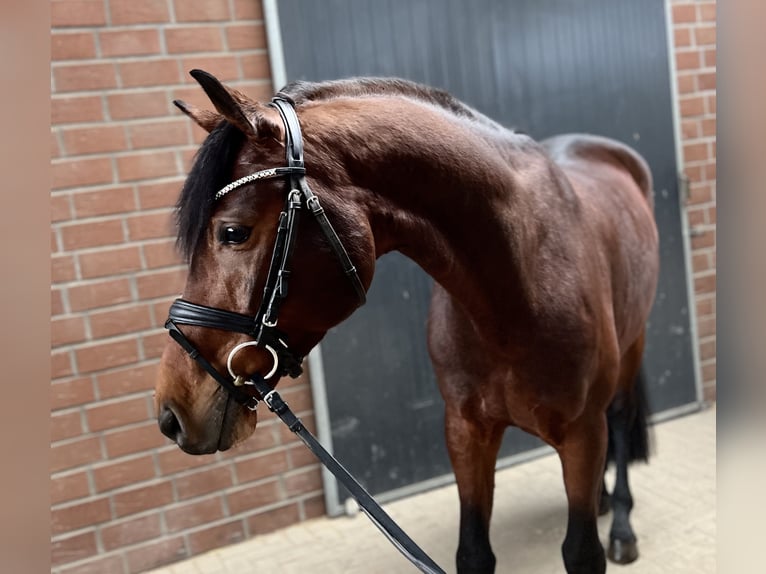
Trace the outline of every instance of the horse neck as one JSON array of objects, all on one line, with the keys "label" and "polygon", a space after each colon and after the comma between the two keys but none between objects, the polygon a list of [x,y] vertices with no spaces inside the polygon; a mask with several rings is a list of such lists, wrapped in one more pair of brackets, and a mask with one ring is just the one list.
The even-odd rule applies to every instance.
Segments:
[{"label": "horse neck", "polygon": [[[357,202],[366,214],[374,236],[377,257],[396,249],[413,260],[446,289],[483,330],[496,328],[498,333],[489,333],[497,340],[504,340],[513,334],[506,320],[519,324],[531,313],[533,292],[525,250],[536,242],[541,229],[533,207],[546,199],[529,195],[527,181],[537,165],[544,165],[546,174],[550,172],[538,149],[528,138],[466,119],[456,118],[447,112],[409,101],[381,100],[375,106],[370,98],[336,104],[332,125],[318,126],[317,134],[326,134],[323,149],[334,156],[328,163],[343,168],[349,186],[362,191],[358,193],[344,193],[344,199]],[[524,166],[524,175],[513,166]]]}]

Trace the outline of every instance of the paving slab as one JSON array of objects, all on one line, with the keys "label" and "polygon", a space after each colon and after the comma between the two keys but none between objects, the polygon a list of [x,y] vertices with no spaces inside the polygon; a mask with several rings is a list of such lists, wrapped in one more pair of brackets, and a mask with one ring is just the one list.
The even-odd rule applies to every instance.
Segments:
[{"label": "paving slab", "polygon": [[[608,565],[608,572],[624,574],[714,574],[716,570],[716,408],[708,409],[653,426],[654,454],[649,463],[632,466],[630,479],[635,505],[631,519],[639,541],[640,559],[628,566]],[[151,574],[229,574],[264,573],[375,574],[417,572],[387,541],[362,513],[352,517],[320,518],[298,524],[165,567]],[[491,540],[497,559],[497,573],[562,574],[560,546],[565,534],[567,509],[559,459],[554,454],[497,471],[494,511],[491,526]],[[388,513],[448,574],[453,572],[458,528],[458,496],[454,484],[383,505]],[[607,542],[611,516],[598,519],[603,543]],[[613,473],[607,475],[608,485],[613,481]]]}]

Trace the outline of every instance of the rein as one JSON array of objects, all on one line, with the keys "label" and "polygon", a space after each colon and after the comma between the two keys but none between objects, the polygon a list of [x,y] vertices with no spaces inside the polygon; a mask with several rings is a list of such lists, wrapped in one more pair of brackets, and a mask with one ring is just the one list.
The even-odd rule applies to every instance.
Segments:
[{"label": "rein", "polygon": [[[266,404],[333,474],[349,491],[364,512],[398,550],[421,571],[430,574],[444,574],[443,570],[398,526],[359,483],[319,442],[307,429],[266,379],[288,375],[294,378],[301,374],[303,358],[289,347],[285,335],[276,329],[280,305],[288,295],[289,265],[297,234],[300,209],[306,208],[314,216],[355,291],[361,306],[367,301],[365,291],[356,269],[340,239],[328,219],[318,199],[306,184],[301,129],[292,102],[277,95],[270,104],[278,110],[285,127],[286,166],[259,171],[230,183],[215,194],[215,201],[238,188],[261,179],[287,178],[288,190],[285,206],[279,217],[277,235],[261,303],[258,312],[253,316],[197,304],[179,298],[172,303],[165,326],[172,338],[238,403],[251,410],[256,410],[259,398],[244,391],[243,386],[252,387]],[[178,325],[200,326],[245,334],[254,340],[236,346],[230,351],[227,361],[228,377],[216,369],[183,334]],[[236,353],[246,346],[256,346],[268,350],[274,362],[270,371],[264,375],[254,373],[244,377],[233,372],[232,360]]]}]

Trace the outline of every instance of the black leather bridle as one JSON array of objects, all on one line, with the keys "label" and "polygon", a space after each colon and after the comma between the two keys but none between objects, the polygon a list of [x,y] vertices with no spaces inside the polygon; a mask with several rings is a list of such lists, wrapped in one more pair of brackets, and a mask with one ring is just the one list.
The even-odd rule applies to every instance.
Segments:
[{"label": "black leather bridle", "polygon": [[[402,530],[353,477],[318,441],[306,428],[267,380],[275,375],[297,377],[302,371],[302,357],[289,348],[284,334],[277,330],[279,307],[288,294],[289,265],[296,237],[300,209],[307,208],[315,218],[356,292],[360,306],[366,301],[365,290],[356,270],[318,200],[306,183],[301,132],[299,122],[291,101],[278,95],[270,102],[279,112],[285,127],[287,166],[263,170],[234,181],[215,194],[215,201],[237,188],[257,180],[285,177],[289,186],[284,210],[280,214],[276,240],[262,300],[257,315],[251,316],[189,302],[179,298],[171,305],[165,326],[174,340],[239,403],[254,411],[260,398],[307,446],[350,492],[365,513],[397,549],[422,572],[429,574],[444,574],[443,570]],[[221,373],[201,354],[179,329],[178,324],[206,327],[245,334],[254,340],[234,346],[228,357],[227,366],[230,376]],[[267,349],[275,362],[271,371],[264,375],[253,373],[245,377],[233,373],[231,362],[237,351],[251,345]],[[242,391],[245,384],[254,387],[260,397]]]},{"label": "black leather bridle", "polygon": [[[301,132],[297,116],[290,100],[277,96],[271,103],[279,112],[285,127],[286,166],[259,171],[234,181],[217,192],[213,199],[217,201],[235,189],[256,181],[265,179],[286,178],[288,191],[284,208],[279,217],[276,239],[261,303],[255,317],[190,302],[180,298],[175,300],[169,309],[169,317],[165,324],[172,338],[177,342],[239,403],[251,409],[257,407],[258,399],[242,390],[245,385],[255,386],[256,379],[286,376],[296,377],[301,374],[303,357],[292,350],[286,341],[286,336],[277,329],[279,310],[282,303],[287,296],[290,273],[290,262],[297,235],[300,211],[305,208],[312,214],[341,265],[362,306],[366,299],[364,287],[346,250],[327,217],[318,199],[306,183]],[[178,325],[198,326],[245,334],[254,340],[236,346],[229,354],[227,365],[231,378],[225,376],[200,354],[180,330]],[[255,346],[268,350],[275,364],[267,374],[249,373],[245,376],[234,374],[231,365],[234,354],[246,346]]]}]

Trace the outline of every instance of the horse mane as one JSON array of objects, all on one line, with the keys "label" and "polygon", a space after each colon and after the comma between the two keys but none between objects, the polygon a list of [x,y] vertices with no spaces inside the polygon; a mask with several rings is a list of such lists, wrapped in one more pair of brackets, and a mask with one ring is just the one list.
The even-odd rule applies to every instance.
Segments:
[{"label": "horse mane", "polygon": [[277,94],[286,97],[297,106],[308,102],[321,101],[344,97],[359,97],[389,95],[395,95],[412,98],[444,109],[459,117],[467,118],[496,129],[504,129],[501,125],[462,102],[443,89],[435,88],[400,78],[386,77],[363,77],[319,82],[295,81],[288,84]]},{"label": "horse mane", "polygon": [[214,193],[229,183],[236,159],[246,138],[239,129],[224,120],[211,131],[196,154],[191,170],[187,177],[176,205],[175,218],[177,229],[177,247],[188,262],[191,256],[206,228],[212,214]]}]

